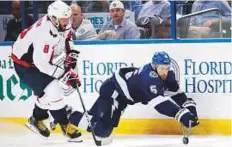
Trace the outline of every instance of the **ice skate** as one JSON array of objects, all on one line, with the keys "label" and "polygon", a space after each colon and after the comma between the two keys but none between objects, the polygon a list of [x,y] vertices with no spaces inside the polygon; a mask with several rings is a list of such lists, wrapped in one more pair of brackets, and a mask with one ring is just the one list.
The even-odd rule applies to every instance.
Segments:
[{"label": "ice skate", "polygon": [[49,130],[43,122],[44,121],[37,121],[34,117],[30,117],[28,120],[28,122],[26,124],[27,127],[34,132],[43,136],[44,137],[48,137],[50,136],[50,132]]},{"label": "ice skate", "polygon": [[70,139],[67,141],[72,142],[82,142],[82,136],[81,138],[82,134],[76,129],[76,127],[70,123],[67,125],[61,125],[61,129],[64,135],[68,137]]},{"label": "ice skate", "polygon": [[[49,128],[50,126],[50,130],[55,130],[58,123],[58,122],[53,119],[51,115],[50,117],[50,121],[49,126],[50,124]],[[72,112],[72,107],[67,105],[65,105],[65,107],[67,114],[68,117],[72,114],[73,110]]]}]

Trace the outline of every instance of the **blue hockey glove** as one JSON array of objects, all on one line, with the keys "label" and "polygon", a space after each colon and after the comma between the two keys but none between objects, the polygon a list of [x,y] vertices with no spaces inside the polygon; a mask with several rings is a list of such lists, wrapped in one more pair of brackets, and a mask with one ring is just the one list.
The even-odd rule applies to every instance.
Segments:
[{"label": "blue hockey glove", "polygon": [[192,98],[188,98],[186,102],[182,105],[183,108],[187,108],[197,119],[198,117],[196,107],[196,103],[195,102]]},{"label": "blue hockey glove", "polygon": [[198,125],[199,123],[198,119],[186,108],[182,108],[184,109],[180,109],[177,113],[175,117],[175,119],[179,121],[181,123],[186,127],[189,127],[189,123],[191,120],[191,127],[194,127]]}]

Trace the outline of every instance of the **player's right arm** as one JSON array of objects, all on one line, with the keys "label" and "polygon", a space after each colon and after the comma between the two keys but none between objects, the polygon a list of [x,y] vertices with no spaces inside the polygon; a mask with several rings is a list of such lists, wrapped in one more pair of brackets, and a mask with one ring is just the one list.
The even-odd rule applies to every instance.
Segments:
[{"label": "player's right arm", "polygon": [[151,105],[154,108],[161,114],[166,115],[166,116],[175,118],[178,121],[182,123],[187,127],[189,127],[189,121],[192,121],[192,127],[198,125],[198,121],[196,117],[186,108],[181,108],[175,104],[171,101],[170,102],[170,97],[166,97],[164,96],[160,95],[153,99],[147,104]]},{"label": "player's right arm", "polygon": [[187,127],[189,127],[189,121],[192,121],[192,127],[196,126],[198,123],[198,122],[195,116],[191,114],[189,110],[186,108],[182,108],[172,102],[170,97],[164,95],[162,87],[163,87],[158,78],[154,75],[150,77],[153,79],[151,79],[147,89],[147,97],[149,97],[149,100],[148,105],[152,106],[153,108],[161,114],[165,115],[169,117],[173,117],[174,118],[185,125]]},{"label": "player's right arm", "polygon": [[188,98],[186,94],[181,90],[179,85],[177,81],[176,80],[175,75],[173,71],[169,71],[168,74],[167,80],[165,82],[167,83],[168,87],[168,91],[165,91],[165,95],[167,94],[179,107],[184,108],[188,108],[192,114],[194,114],[195,117],[198,117],[196,107],[196,103],[193,98]]}]

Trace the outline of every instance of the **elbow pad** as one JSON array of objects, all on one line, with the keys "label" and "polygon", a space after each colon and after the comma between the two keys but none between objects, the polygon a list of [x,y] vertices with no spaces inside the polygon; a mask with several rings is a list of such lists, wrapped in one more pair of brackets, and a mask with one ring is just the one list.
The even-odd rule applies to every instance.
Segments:
[{"label": "elbow pad", "polygon": [[172,117],[174,118],[177,112],[179,111],[180,107],[175,104],[171,101],[170,102],[169,97],[167,97],[159,96],[151,100],[148,104],[155,108],[159,113],[167,116]]},{"label": "elbow pad", "polygon": [[185,93],[183,92],[184,93],[180,93],[173,96],[171,96],[172,100],[174,100],[176,104],[178,104],[181,108],[183,104],[187,101],[187,97]]},{"label": "elbow pad", "polygon": [[180,109],[177,105],[173,103],[169,100],[168,100],[164,102],[163,102],[158,105],[154,107],[158,112],[164,115],[171,117],[175,117],[175,115],[179,110]]}]

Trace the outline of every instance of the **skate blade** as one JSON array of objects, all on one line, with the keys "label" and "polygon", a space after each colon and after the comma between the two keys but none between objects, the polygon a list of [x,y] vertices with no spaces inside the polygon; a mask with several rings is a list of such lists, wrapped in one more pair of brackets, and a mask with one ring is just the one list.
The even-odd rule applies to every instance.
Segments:
[{"label": "skate blade", "polygon": [[50,131],[54,131],[56,128],[56,124],[52,123],[49,124],[49,129]]},{"label": "skate blade", "polygon": [[25,126],[31,131],[39,136],[44,139],[48,139],[48,137],[46,137],[40,134],[35,127],[27,122],[24,126]]},{"label": "skate blade", "polygon": [[81,136],[77,138],[73,138],[66,140],[69,142],[75,143],[79,143],[83,142],[82,136]]},{"label": "skate blade", "polygon": [[102,145],[107,145],[112,143],[113,141],[113,140],[112,136],[107,137],[105,138],[97,136],[96,135],[96,140],[102,141],[101,142]]}]

